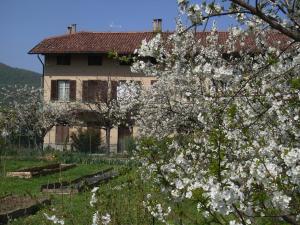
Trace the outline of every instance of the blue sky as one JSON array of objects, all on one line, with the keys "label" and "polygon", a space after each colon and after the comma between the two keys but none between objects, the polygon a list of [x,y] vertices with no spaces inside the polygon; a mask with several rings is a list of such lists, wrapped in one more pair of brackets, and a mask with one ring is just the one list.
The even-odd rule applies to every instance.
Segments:
[{"label": "blue sky", "polygon": [[152,22],[153,18],[163,18],[163,30],[174,30],[175,26],[175,19],[178,13],[176,0],[0,0],[0,25],[1,29],[0,38],[0,62],[16,67],[28,69],[41,72],[42,68],[38,60],[35,55],[28,55],[27,52],[39,42],[43,39],[47,37],[66,33],[67,26],[73,23],[77,23],[77,30],[92,31],[150,31],[152,28]]}]

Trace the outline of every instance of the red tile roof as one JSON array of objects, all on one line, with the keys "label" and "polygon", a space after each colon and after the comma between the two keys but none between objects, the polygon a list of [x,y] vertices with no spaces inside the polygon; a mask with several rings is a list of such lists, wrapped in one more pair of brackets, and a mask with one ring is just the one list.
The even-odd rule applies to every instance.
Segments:
[{"label": "red tile roof", "polygon": [[[110,51],[115,51],[121,54],[129,54],[134,52],[134,50],[140,47],[141,43],[143,39],[149,40],[155,36],[155,33],[151,32],[78,32],[74,34],[68,34],[60,36],[47,38],[42,41],[29,51],[29,54],[48,54],[71,53],[107,53]],[[274,46],[277,41],[281,41],[285,45],[287,41],[287,37],[279,33],[271,32],[268,39],[270,44]],[[228,32],[219,32],[219,43],[224,44],[228,37]],[[209,32],[198,32],[196,37],[205,39]],[[254,45],[253,39],[249,38],[246,41],[246,45]],[[172,33],[164,32],[163,35],[169,35]]]},{"label": "red tile roof", "polygon": [[38,54],[61,53],[106,53],[113,50],[121,54],[125,54],[132,53],[141,45],[142,40],[146,39],[148,40],[154,37],[156,35],[152,32],[76,32],[78,33],[64,35],[45,39],[28,52],[31,54]]}]

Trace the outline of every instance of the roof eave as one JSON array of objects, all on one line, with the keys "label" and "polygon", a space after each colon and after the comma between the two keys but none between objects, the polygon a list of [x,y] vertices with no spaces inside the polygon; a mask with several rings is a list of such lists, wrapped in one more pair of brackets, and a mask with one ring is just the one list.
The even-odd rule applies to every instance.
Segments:
[{"label": "roof eave", "polygon": [[[49,54],[106,54],[109,52],[105,51],[37,51],[31,50],[27,53],[30,54],[44,54],[42,55]],[[121,54],[132,54],[135,52],[123,51],[119,51],[116,53]]]}]

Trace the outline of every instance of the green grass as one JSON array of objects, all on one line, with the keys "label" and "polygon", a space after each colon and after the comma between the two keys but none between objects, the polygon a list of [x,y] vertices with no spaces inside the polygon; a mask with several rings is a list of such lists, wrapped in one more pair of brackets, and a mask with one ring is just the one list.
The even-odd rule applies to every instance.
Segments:
[{"label": "green grass", "polygon": [[[101,164],[96,165],[92,164],[87,165],[81,164],[76,167],[62,172],[49,175],[45,176],[35,177],[31,179],[25,179],[10,177],[1,177],[0,184],[0,196],[8,193],[17,194],[21,194],[30,193],[34,195],[40,194],[40,185],[44,184],[63,181],[70,181],[81,176],[96,172],[102,169],[110,167],[109,165]],[[32,166],[36,166],[45,165],[53,162],[39,161],[34,160],[30,161],[26,160],[7,160],[2,163],[2,175],[4,172],[13,171],[24,168]]]},{"label": "green grass", "polygon": [[[92,224],[92,217],[94,212],[98,210],[100,215],[110,213],[112,221],[109,225],[160,225],[161,223],[152,217],[142,204],[145,199],[147,194],[151,192],[154,202],[154,206],[158,203],[166,203],[166,206],[172,206],[172,211],[169,218],[177,224],[195,225],[210,224],[218,224],[210,218],[206,219],[197,211],[196,206],[198,202],[196,192],[195,198],[180,202],[175,202],[170,199],[157,187],[151,187],[150,183],[142,180],[137,170],[137,163],[124,160],[119,158],[99,157],[89,155],[65,153],[61,154],[56,153],[55,160],[50,162],[38,159],[41,155],[31,157],[19,155],[6,157],[0,156],[0,197],[7,194],[41,196],[40,187],[44,184],[62,181],[69,181],[84,175],[90,174],[107,168],[112,167],[119,172],[119,177],[101,185],[97,195],[98,201],[95,208],[90,206],[91,192],[89,191],[71,195],[64,195],[46,194],[52,199],[52,205],[45,207],[34,215],[18,219],[9,223],[12,225],[47,225],[53,224],[45,219],[44,213],[50,215],[54,215],[65,220],[65,225],[81,225]],[[63,162],[72,163],[77,162],[77,167],[55,174],[27,179],[5,177],[6,172],[21,169],[27,167],[49,164],[55,162]],[[271,219],[266,218],[258,220],[258,224],[272,225],[273,224],[287,224],[283,222],[275,222]],[[229,221],[231,216],[225,217]]]},{"label": "green grass", "polygon": [[[5,172],[12,171],[28,167],[48,164],[54,162],[50,162],[38,160],[14,160],[10,159],[6,160],[1,159],[0,167],[1,171],[0,184],[0,197],[8,194],[21,195],[41,196],[40,188],[42,184],[44,184],[62,181],[70,181],[81,176],[93,173],[112,166],[111,165],[105,164],[80,164],[76,167],[69,170],[58,173],[45,176],[36,177],[31,179],[26,179],[7,177],[4,176]],[[64,212],[64,216],[70,219],[70,215],[73,215],[84,220],[91,219],[92,210],[88,207],[90,198],[90,192],[86,192],[74,195],[48,195],[52,199],[52,203],[50,207],[47,207],[35,215],[24,218],[20,218],[11,224],[33,224],[31,225],[40,224],[51,224],[46,221],[43,212],[49,212],[50,209],[56,208],[60,212]],[[82,220],[75,224],[86,224]]]},{"label": "green grass", "polygon": [[[166,202],[168,206],[172,206],[172,211],[169,218],[177,224],[195,225],[210,224],[218,224],[208,219],[204,219],[196,209],[197,201],[189,200],[180,203],[169,201],[165,195],[161,193],[160,189],[151,189],[149,183],[146,183],[141,179],[136,167],[131,165],[121,165],[117,162],[113,167],[119,172],[120,176],[106,183],[100,185],[97,195],[98,201],[95,207],[90,207],[91,191],[70,195],[45,194],[51,198],[51,205],[43,208],[34,215],[20,218],[10,223],[12,225],[48,225],[53,224],[44,217],[44,212],[51,216],[54,215],[65,220],[65,225],[83,225],[92,224],[92,217],[96,210],[102,215],[108,213],[112,216],[110,225],[162,225],[159,221],[153,218],[143,205],[145,199],[147,194],[151,192],[154,201],[154,205],[159,202]],[[43,184],[61,181],[68,181],[112,166],[111,160],[105,163],[105,160],[96,161],[101,163],[89,164],[78,164],[78,166],[67,171],[51,175],[38,177],[31,179],[11,178],[0,175],[0,196],[7,194],[41,196],[40,187]],[[11,159],[3,160],[3,157],[0,166],[3,175],[4,171],[10,171],[32,166],[37,166],[52,163],[47,161],[31,159],[21,159],[15,160]],[[261,219],[258,224],[272,225],[274,221],[265,219]],[[285,223],[276,221],[276,224],[287,224]],[[230,221],[230,216],[226,217]]]},{"label": "green grass", "polygon": [[[107,159],[88,160],[81,156],[75,159],[76,155],[72,155],[65,158],[57,157],[56,161],[46,161],[38,159],[34,157],[30,159],[27,157],[23,158],[18,156],[14,159],[4,157],[0,157],[0,197],[9,194],[38,196],[45,195],[51,197],[51,205],[43,208],[34,215],[20,218],[13,221],[9,224],[16,225],[34,225],[53,224],[45,219],[44,213],[50,215],[54,215],[65,220],[65,224],[80,225],[92,224],[92,217],[97,209],[101,215],[108,213],[112,216],[112,220],[111,225],[145,225],[152,224],[153,218],[145,209],[142,204],[146,194],[145,190],[147,187],[141,183],[135,167],[127,163],[123,165],[121,161],[117,160]],[[44,184],[62,181],[69,181],[84,175],[90,174],[109,167],[112,167],[119,172],[120,176],[108,182],[101,185],[97,195],[99,200],[96,207],[91,207],[89,203],[91,198],[91,192],[89,191],[71,195],[41,194],[40,189],[41,185]],[[77,167],[58,173],[45,176],[36,177],[31,179],[11,178],[5,176],[6,172],[21,169],[28,167],[37,166],[58,162],[65,162],[66,160],[71,162],[78,161]],[[156,220],[155,224],[160,225]]]}]

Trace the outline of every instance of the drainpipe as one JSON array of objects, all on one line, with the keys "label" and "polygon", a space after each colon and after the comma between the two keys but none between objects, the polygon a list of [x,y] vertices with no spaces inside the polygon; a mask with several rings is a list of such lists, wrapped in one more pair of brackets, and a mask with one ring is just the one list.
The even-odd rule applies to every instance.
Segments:
[{"label": "drainpipe", "polygon": [[43,90],[44,87],[44,68],[45,66],[41,58],[40,57],[39,53],[38,56],[37,54],[38,59],[42,65],[42,73],[41,86]]},{"label": "drainpipe", "polygon": [[[44,79],[45,65],[42,60],[39,53],[38,55],[37,53],[37,57],[38,59],[42,65],[42,74],[41,83],[42,93],[43,91],[42,95],[43,101],[44,99]],[[44,139],[42,142],[42,150],[44,150]],[[50,134],[49,137],[50,139]]]}]

